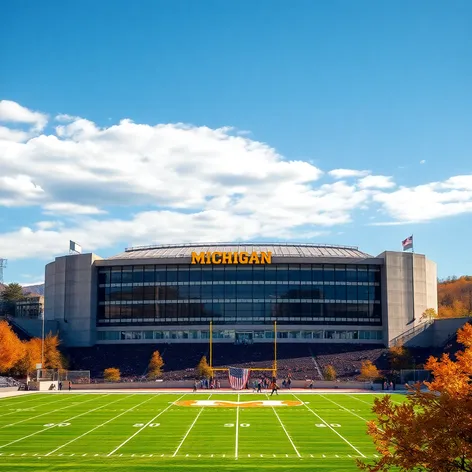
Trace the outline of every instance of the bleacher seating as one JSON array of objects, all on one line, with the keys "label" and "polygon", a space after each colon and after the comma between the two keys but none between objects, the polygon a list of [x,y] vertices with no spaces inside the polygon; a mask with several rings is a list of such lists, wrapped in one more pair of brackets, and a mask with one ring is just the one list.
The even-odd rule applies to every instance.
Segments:
[{"label": "bleacher seating", "polygon": [[19,387],[21,384],[22,383],[16,380],[11,377],[8,377],[0,376],[0,388],[13,387]]},{"label": "bleacher seating", "polygon": [[[89,348],[69,348],[66,352],[70,362],[70,370],[91,370],[91,378],[102,378],[104,369],[115,366],[120,369],[123,381],[139,381],[145,378],[149,361],[153,352],[158,349],[165,362],[163,380],[176,380],[193,379],[195,375],[195,368],[203,355],[208,356],[208,344],[162,344],[99,345]],[[387,348],[369,345],[335,344],[278,344],[277,351],[278,378],[286,378],[290,373],[294,380],[302,380],[306,379],[321,380],[316,364],[322,369],[331,363],[337,372],[339,380],[354,380],[359,374],[362,361],[369,359],[380,369],[387,369]],[[213,343],[213,367],[230,366],[252,368],[271,368],[273,363],[273,344],[260,343],[243,345]]]}]

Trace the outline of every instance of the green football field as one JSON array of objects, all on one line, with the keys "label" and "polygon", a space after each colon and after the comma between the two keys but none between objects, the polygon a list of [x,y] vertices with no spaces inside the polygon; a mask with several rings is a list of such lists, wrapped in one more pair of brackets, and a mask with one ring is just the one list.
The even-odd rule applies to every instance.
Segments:
[{"label": "green football field", "polygon": [[[210,470],[341,471],[345,472],[358,470],[354,463],[356,458],[374,459],[376,453],[370,438],[366,433],[366,421],[373,418],[371,408],[376,394],[358,394],[284,393],[271,397],[264,394],[240,393],[217,393],[202,391],[197,393],[176,394],[166,393],[75,393],[63,392],[25,395],[0,399],[0,471],[104,471],[185,470],[206,471]],[[396,394],[392,398],[399,403],[404,400],[404,396]]]}]

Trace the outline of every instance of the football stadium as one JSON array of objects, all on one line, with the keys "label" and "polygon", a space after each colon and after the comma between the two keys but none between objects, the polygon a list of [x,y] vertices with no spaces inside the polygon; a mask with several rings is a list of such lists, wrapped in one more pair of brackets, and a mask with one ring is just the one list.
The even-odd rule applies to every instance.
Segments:
[{"label": "football stadium", "polygon": [[104,259],[94,254],[79,254],[60,257],[45,267],[45,322],[56,322],[65,346],[91,346],[105,344],[208,343],[210,321],[213,325],[213,342],[218,343],[272,343],[274,335],[272,326],[276,321],[278,326],[277,339],[279,343],[351,343],[391,345],[397,337],[422,323],[421,315],[428,308],[437,309],[437,265],[420,254],[385,251],[376,257],[360,251],[357,247],[304,244],[188,244],[130,248],[120,254]]},{"label": "football stadium", "polygon": [[[387,349],[428,331],[432,324],[422,316],[426,309],[437,309],[437,265],[421,254],[385,251],[375,257],[350,246],[302,244],[197,243],[130,248],[107,259],[90,253],[64,255],[45,266],[45,309],[41,335],[48,331],[59,334],[63,354],[68,358],[69,370],[39,369],[27,384],[32,391],[19,392],[13,387],[0,391],[0,461],[3,470],[126,470],[209,470],[357,471],[356,460],[372,461],[380,457],[365,424],[376,417],[372,410],[375,399],[389,394],[395,406],[403,404],[407,395],[402,385],[406,378],[389,375]],[[159,378],[149,378],[149,359],[158,349],[165,363]],[[367,360],[375,363],[380,382],[359,380],[360,368]],[[17,332],[32,337],[37,326],[22,319],[9,320]],[[113,381],[104,381],[104,370],[117,367],[122,376]],[[206,377],[196,368],[203,355],[209,360]],[[336,374],[329,379],[325,373],[331,367]]]}]

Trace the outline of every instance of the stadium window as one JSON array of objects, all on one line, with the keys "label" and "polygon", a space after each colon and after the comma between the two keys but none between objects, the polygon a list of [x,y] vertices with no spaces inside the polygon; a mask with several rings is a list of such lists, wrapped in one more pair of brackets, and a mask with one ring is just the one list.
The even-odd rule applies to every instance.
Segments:
[{"label": "stadium window", "polygon": [[178,282],[182,282],[188,283],[189,281],[189,269],[186,267],[179,267],[178,272]]},{"label": "stadium window", "polygon": [[156,266],[155,275],[155,282],[158,283],[164,283],[167,281],[166,278],[166,273],[165,266]]},{"label": "stadium window", "polygon": [[200,339],[209,339],[209,331],[200,331]]},{"label": "stadium window", "polygon": [[227,266],[226,265],[224,275],[225,273],[225,281],[230,282],[235,282],[236,280],[237,275],[236,266]]},{"label": "stadium window", "polygon": [[177,300],[178,298],[178,286],[165,286],[161,288],[165,296],[166,297],[162,299],[169,300]]},{"label": "stadium window", "polygon": [[366,265],[359,265],[357,274],[358,276],[358,282],[368,282],[368,266]]},{"label": "stadium window", "polygon": [[318,265],[314,264],[312,266],[312,281],[315,282],[323,282],[323,269],[322,265]]},{"label": "stadium window", "polygon": [[288,332],[283,331],[279,331],[278,333],[277,331],[277,338],[283,339],[287,339],[288,337]]},{"label": "stadium window", "polygon": [[358,299],[358,286],[356,285],[347,285],[346,288],[346,299],[352,301],[357,301]]},{"label": "stadium window", "polygon": [[358,288],[358,300],[364,301],[368,301],[369,299],[369,286],[359,285]]},{"label": "stadium window", "polygon": [[224,266],[220,267],[213,267],[213,281],[216,282],[223,282],[225,279],[225,270]]},{"label": "stadium window", "polygon": [[289,285],[285,284],[277,284],[277,298],[280,299],[288,299],[289,295]]},{"label": "stadium window", "polygon": [[253,298],[256,299],[264,299],[265,297],[265,292],[264,285],[255,284],[257,285],[253,285]]},{"label": "stadium window", "polygon": [[253,292],[253,288],[252,284],[242,284],[236,286],[237,299],[252,299]]},{"label": "stadium window", "polygon": [[297,339],[301,338],[300,331],[291,331],[288,333],[289,335],[288,337],[292,339]]},{"label": "stadium window", "polygon": [[367,304],[359,304],[358,307],[358,317],[361,318],[367,318],[368,316],[368,308]]},{"label": "stadium window", "polygon": [[118,268],[112,268],[111,271],[111,283],[115,284],[117,283],[121,283],[122,279],[121,274],[121,267],[116,267]]},{"label": "stadium window", "polygon": [[132,289],[132,296],[133,301],[142,301],[144,297],[144,286],[140,285],[141,286],[133,286]]},{"label": "stadium window", "polygon": [[336,285],[335,288],[335,299],[338,300],[346,300],[347,291],[346,290],[346,285]]},{"label": "stadium window", "polygon": [[211,285],[202,285],[201,288],[201,299],[212,299],[213,297],[213,286]]},{"label": "stadium window", "polygon": [[200,267],[196,268],[196,269],[192,267],[189,271],[189,281],[192,282],[201,282],[201,269]]},{"label": "stadium window", "polygon": [[200,299],[201,297],[201,285],[190,285],[189,288],[189,299]]},{"label": "stadium window", "polygon": [[155,305],[153,304],[147,304],[143,305],[143,318],[146,319],[154,319],[155,315]]},{"label": "stadium window", "polygon": [[335,281],[338,282],[345,282],[346,280],[346,266],[344,265],[336,265],[335,268]]},{"label": "stadium window", "polygon": [[134,266],[133,269],[132,278],[132,282],[135,284],[142,284],[144,280],[144,267],[142,266]]},{"label": "stadium window", "polygon": [[303,282],[303,281],[307,282],[311,282],[312,280],[311,266],[310,264],[306,265],[302,264],[301,263],[300,276],[299,280]]},{"label": "stadium window", "polygon": [[131,284],[133,281],[133,274],[132,272],[133,270],[131,266],[127,266],[129,267],[123,267],[122,270],[122,283],[125,284]]},{"label": "stadium window", "polygon": [[348,265],[346,269],[346,282],[357,282],[357,268],[356,266]]},{"label": "stadium window", "polygon": [[143,315],[143,305],[132,305],[132,316],[133,321],[142,321]]},{"label": "stadium window", "polygon": [[334,300],[335,298],[335,286],[333,285],[324,285],[323,288],[323,299],[326,300]]},{"label": "stadium window", "polygon": [[178,296],[179,300],[183,300],[187,301],[189,299],[190,287],[189,285],[179,285],[178,288]]},{"label": "stadium window", "polygon": [[324,336],[324,331],[322,330],[317,330],[312,332],[313,338],[314,339],[322,339]]},{"label": "stadium window", "polygon": [[98,274],[98,283],[102,285],[111,283],[111,273],[109,268],[100,268]]},{"label": "stadium window", "polygon": [[264,335],[265,339],[274,339],[274,332],[272,331],[265,331]]},{"label": "stadium window", "polygon": [[177,266],[172,266],[170,265],[166,267],[166,281],[167,283],[171,283],[178,282],[178,275]]},{"label": "stadium window", "polygon": [[288,265],[284,264],[281,264],[277,266],[277,281],[280,282],[284,282],[288,281],[289,277],[288,269]]},{"label": "stadium window", "polygon": [[155,296],[156,288],[155,286],[144,286],[143,289],[143,300],[148,300],[146,301],[155,300]]},{"label": "stadium window", "polygon": [[163,332],[161,331],[154,331],[153,334],[153,338],[156,339],[163,339]]},{"label": "stadium window", "polygon": [[252,266],[248,266],[242,265],[241,266],[237,266],[236,273],[236,280],[239,281],[252,281]]},{"label": "stadium window", "polygon": [[290,264],[288,267],[288,280],[291,282],[296,281],[296,282],[300,281],[300,265],[298,264]]},{"label": "stadium window", "polygon": [[201,278],[202,282],[212,282],[213,280],[213,271],[211,267],[203,267],[201,273]]},{"label": "stadium window", "polygon": [[224,316],[224,304],[222,303],[213,303],[212,308],[212,310],[213,316],[218,318]]},{"label": "stadium window", "polygon": [[374,300],[376,300],[380,301],[381,299],[381,287],[379,285],[375,285],[377,286],[374,286]]},{"label": "stadium window", "polygon": [[312,339],[313,335],[314,334],[310,331],[302,331],[302,338],[305,339]]},{"label": "stadium window", "polygon": [[272,300],[277,298],[277,287],[279,287],[275,284],[267,284],[265,285],[264,286],[264,298],[267,300]]},{"label": "stadium window", "polygon": [[154,266],[145,266],[143,278],[144,283],[154,283],[155,279],[154,274],[155,274],[155,270]]},{"label": "stadium window", "polygon": [[265,274],[264,280],[267,282],[273,282],[277,281],[277,271],[276,266],[266,266],[265,269]]},{"label": "stadium window", "polygon": [[153,331],[144,331],[143,334],[143,339],[153,339]]},{"label": "stadium window", "polygon": [[224,289],[224,298],[227,299],[236,299],[236,285],[227,283],[229,284],[227,284],[223,285]]},{"label": "stadium window", "polygon": [[325,282],[331,282],[335,281],[335,274],[334,265],[330,264],[324,264],[323,269],[323,278]]},{"label": "stadium window", "polygon": [[263,266],[255,266],[253,267],[252,280],[255,281],[264,281],[265,279],[265,267]]},{"label": "stadium window", "polygon": [[375,303],[373,307],[373,317],[376,318],[380,318],[381,316],[381,304],[379,303]]}]

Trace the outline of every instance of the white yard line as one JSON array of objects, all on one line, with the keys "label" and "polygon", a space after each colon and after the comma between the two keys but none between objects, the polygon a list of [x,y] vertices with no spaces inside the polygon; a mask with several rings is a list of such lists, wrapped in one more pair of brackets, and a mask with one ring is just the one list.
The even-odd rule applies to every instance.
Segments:
[{"label": "white yard line", "polygon": [[353,412],[341,405],[336,402],[333,401],[321,394],[319,395],[324,398],[334,404],[343,409],[349,413],[357,417],[365,422],[366,422],[370,421]]},{"label": "white yard line", "polygon": [[[6,408],[14,406],[18,404],[22,404],[33,400],[39,397],[37,396],[39,395],[28,394],[27,399],[20,401],[13,402],[9,405],[5,403],[9,400],[12,400],[18,398],[20,398],[20,396],[14,397],[7,397],[3,398],[1,403],[0,404],[2,408]],[[21,397],[26,396],[26,395],[21,395],[23,396]]]},{"label": "white yard line", "polygon": [[[298,457],[302,457],[301,456],[293,441],[285,427],[276,411],[274,407],[272,405],[272,409],[279,422],[283,429],[292,446],[296,453]],[[269,397],[267,393],[266,396],[269,400]]]},{"label": "white yard line", "polygon": [[[69,404],[65,407],[50,411],[31,417],[28,418],[11,424],[0,427],[0,429],[13,426],[39,417],[53,413],[59,411],[69,408],[73,406],[76,406],[75,402],[74,404]],[[79,404],[86,403],[95,399],[96,398],[91,398],[93,399],[85,400],[87,401],[78,402]],[[106,394],[108,395],[101,395],[99,398],[110,395],[111,394]],[[68,398],[63,398],[66,399]]]},{"label": "white yard line", "polygon": [[[0,450],[1,449],[12,444],[19,442],[30,437],[41,433],[42,432],[46,431],[55,427],[56,426],[49,426],[36,432],[15,440],[8,443],[0,446]],[[79,417],[90,413],[97,410],[105,407],[122,400],[123,399],[120,399],[115,401],[90,410],[82,413],[78,415],[72,417],[65,420],[61,420],[60,422],[63,423],[67,422]],[[94,399],[91,399],[86,401],[90,401]],[[87,403],[83,402],[81,403]]]},{"label": "white yard line", "polygon": [[[372,402],[367,402],[351,395],[349,395],[350,397],[355,399],[372,407],[374,406]],[[391,400],[392,402],[397,404],[400,405],[403,403],[399,402],[398,402],[392,399]],[[378,397],[373,397],[376,398],[380,398]]]},{"label": "white yard line", "polygon": [[303,402],[294,394],[293,393],[294,398],[295,398],[303,404],[306,408],[329,428],[345,442],[360,455],[364,458],[366,458],[366,456],[361,452],[351,443],[339,433],[328,423],[320,416]]},{"label": "white yard line", "polygon": [[[47,406],[51,404],[56,403],[62,400],[63,398],[59,399],[57,399],[57,400],[44,403],[42,403],[35,406],[38,408],[39,408],[43,406]],[[0,417],[9,416],[7,415],[16,414],[19,412],[16,409],[15,411],[3,414],[4,415],[0,415]],[[24,410],[24,408],[23,408],[19,410]],[[26,408],[26,409],[30,409],[31,407],[30,408]]]},{"label": "white yard line", "polygon": [[236,420],[236,428],[235,447],[235,459],[238,459],[239,435],[239,408],[240,394],[238,394],[238,402]]},{"label": "white yard line", "polygon": [[180,397],[174,402],[173,402],[169,405],[157,415],[154,417],[147,423],[122,443],[112,451],[108,454],[105,456],[107,457],[111,456],[113,454],[126,444],[144,429],[170,408],[178,401],[186,395],[187,394],[185,394]]},{"label": "white yard line", "polygon": [[[183,444],[185,440],[193,428],[204,409],[204,408],[205,407],[201,408],[198,414],[188,430],[181,442],[178,446],[172,457],[175,457]],[[210,394],[208,398],[208,400],[211,398],[212,394]]]},{"label": "white yard line", "polygon": [[[66,446],[87,435],[97,429],[104,426],[114,420],[132,411],[136,408],[143,404],[148,402],[155,398],[152,395],[150,398],[132,407],[116,416],[97,426],[77,437],[58,447],[49,453],[45,454],[45,458],[46,457],[56,452]],[[123,400],[128,399],[137,394],[133,394],[122,399]]]}]

